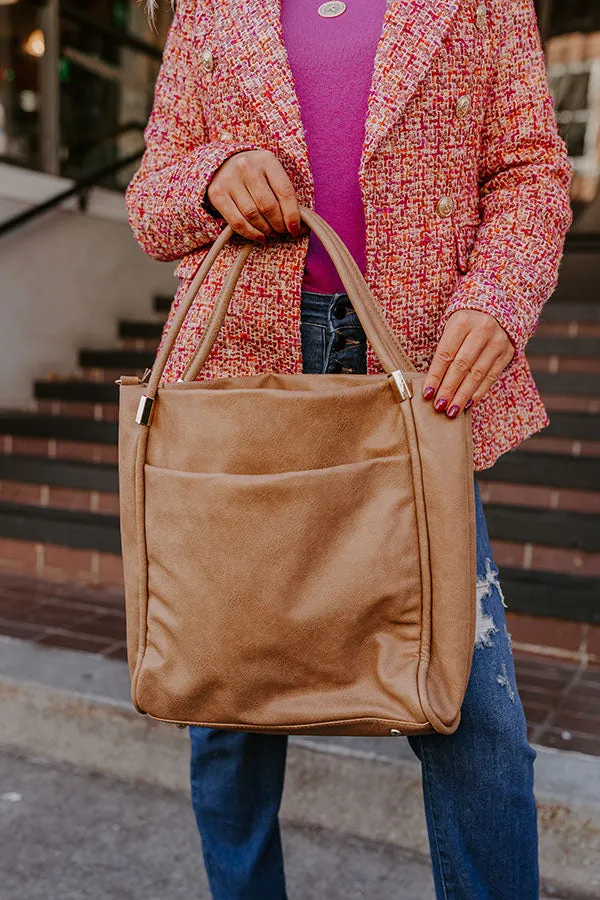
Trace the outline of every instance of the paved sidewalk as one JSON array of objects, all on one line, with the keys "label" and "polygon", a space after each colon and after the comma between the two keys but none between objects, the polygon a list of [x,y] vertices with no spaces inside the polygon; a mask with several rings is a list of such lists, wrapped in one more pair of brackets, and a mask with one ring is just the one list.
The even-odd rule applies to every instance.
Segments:
[{"label": "paved sidewalk", "polygon": [[[131,785],[61,766],[0,754],[0,900],[209,900],[197,832],[187,798],[153,787]],[[336,835],[320,829],[286,825],[284,834],[289,900],[430,900],[435,896],[428,862],[393,847]]]},{"label": "paved sidewalk", "polygon": [[[132,785],[40,759],[0,753],[0,900],[210,900],[199,839],[187,797],[147,785]],[[435,900],[429,860],[388,845],[337,834],[318,828],[283,824],[283,838],[289,900]],[[591,896],[558,891],[542,894],[542,900],[587,900]]]},{"label": "paved sidewalk", "polygon": [[[116,588],[97,588],[49,582],[26,576],[0,572],[0,634],[31,641],[39,645],[97,653],[109,659],[125,659],[125,622],[123,592]],[[600,669],[583,669],[576,666],[517,656],[517,678],[528,721],[530,740],[535,744],[600,756]]]}]

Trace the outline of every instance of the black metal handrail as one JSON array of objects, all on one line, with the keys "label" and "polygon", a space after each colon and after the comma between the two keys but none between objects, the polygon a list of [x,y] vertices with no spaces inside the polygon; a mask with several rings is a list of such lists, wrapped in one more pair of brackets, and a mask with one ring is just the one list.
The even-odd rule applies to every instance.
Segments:
[{"label": "black metal handrail", "polygon": [[86,134],[75,138],[66,137],[65,142],[69,148],[70,152],[96,146],[106,141],[114,140],[132,131],[142,133],[145,128],[145,123],[132,120],[119,125],[117,127],[101,128],[97,129]]},{"label": "black metal handrail", "polygon": [[64,202],[74,197],[84,198],[87,191],[91,188],[97,186],[105,179],[140,160],[144,151],[140,150],[103,167],[77,181],[69,188],[19,214],[14,216],[0,224],[0,238],[47,212],[59,206]]},{"label": "black metal handrail", "polygon": [[105,36],[115,43],[143,54],[158,61],[162,60],[162,50],[140,39],[120,31],[116,28],[96,21],[75,9],[61,4],[59,13],[60,18],[85,27],[89,31],[94,31]]}]

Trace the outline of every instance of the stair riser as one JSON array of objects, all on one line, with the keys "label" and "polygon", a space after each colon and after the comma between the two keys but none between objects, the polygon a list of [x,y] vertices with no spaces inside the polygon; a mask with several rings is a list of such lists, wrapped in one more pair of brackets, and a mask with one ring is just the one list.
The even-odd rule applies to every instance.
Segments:
[{"label": "stair riser", "polygon": [[131,366],[115,369],[104,369],[92,367],[82,367],[78,369],[78,376],[85,380],[114,383],[119,379],[121,375],[136,375],[139,377],[143,376],[144,367],[140,366]]},{"label": "stair riser", "polygon": [[491,543],[494,553],[494,558],[498,566],[507,566],[522,569],[552,572],[590,577],[600,577],[600,553],[589,553],[576,549],[557,547],[551,547],[537,544],[521,543],[504,540],[492,539]]},{"label": "stair riser", "polygon": [[60,486],[0,480],[0,500],[39,506],[119,515],[119,499],[117,494],[110,494],[94,491],[78,490]]},{"label": "stair riser", "polygon": [[119,586],[123,584],[122,561],[120,555],[90,550],[85,550],[0,537],[0,568],[6,571],[21,572],[54,581],[74,581],[92,585],[101,585]]},{"label": "stair riser", "polygon": [[547,410],[550,415],[554,412],[585,413],[597,415],[600,414],[600,398],[562,394],[552,394],[545,393],[541,396]]},{"label": "stair riser", "polygon": [[485,480],[485,473],[481,473],[483,477],[478,479],[482,498],[484,502],[522,507],[585,513],[600,514],[600,492],[595,491],[560,489],[539,485],[515,484],[500,482],[489,482]]},{"label": "stair riser", "polygon": [[596,375],[600,374],[600,359],[591,357],[571,357],[555,355],[540,355],[527,353],[527,358],[533,372],[548,372],[552,374],[565,373],[572,373],[584,375]]},{"label": "stair riser", "polygon": [[44,414],[73,416],[100,421],[114,422],[118,421],[118,399],[113,403],[84,403],[77,401],[40,399],[35,401],[35,409],[39,412]]},{"label": "stair riser", "polygon": [[[511,635],[513,651],[522,654],[528,653],[538,658],[543,656],[579,664],[587,667],[600,665],[600,626],[586,623],[573,622],[511,612],[510,607],[510,595],[506,599],[509,607],[506,614],[508,631]],[[527,690],[519,689],[521,698],[528,708],[536,702],[536,695]]]},{"label": "stair riser", "polygon": [[575,321],[557,322],[540,321],[535,332],[536,336],[548,337],[587,338],[600,338],[600,323],[591,323]]},{"label": "stair riser", "polygon": [[591,457],[600,457],[600,441],[574,440],[570,438],[546,437],[544,430],[538,435],[534,435],[520,445],[519,449],[525,452],[532,452],[565,455],[578,457],[582,456]]},{"label": "stair riser", "polygon": [[152,337],[153,338],[125,338],[120,340],[120,347],[124,350],[138,351],[151,352],[155,353],[158,345],[158,340]]},{"label": "stair riser", "polygon": [[63,440],[2,435],[0,439],[0,453],[38,456],[101,463],[111,463],[116,464],[118,460],[118,450],[116,445],[107,445]]}]

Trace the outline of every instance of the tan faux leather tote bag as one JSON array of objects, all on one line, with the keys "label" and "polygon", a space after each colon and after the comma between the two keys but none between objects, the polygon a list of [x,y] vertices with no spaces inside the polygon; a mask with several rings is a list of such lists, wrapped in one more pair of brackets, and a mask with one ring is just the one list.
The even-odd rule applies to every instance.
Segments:
[{"label": "tan faux leather tote bag", "polygon": [[253,243],[245,242],[224,284],[196,354],[179,383],[160,382],[167,358],[208,270],[233,232],[228,226],[209,250],[173,321],[146,385],[132,376],[120,379],[120,499],[128,629],[127,638],[133,701],[139,711],[168,722],[239,730],[305,734],[387,735],[453,731],[458,724],[472,659],[476,610],[474,504],[470,413],[450,421],[422,399],[423,375],[416,373],[385,321],[356,264],[335,232],[315,212],[302,208],[302,220],[316,232],[332,258],[385,374],[266,374],[195,381],[215,341],[236,282]]}]

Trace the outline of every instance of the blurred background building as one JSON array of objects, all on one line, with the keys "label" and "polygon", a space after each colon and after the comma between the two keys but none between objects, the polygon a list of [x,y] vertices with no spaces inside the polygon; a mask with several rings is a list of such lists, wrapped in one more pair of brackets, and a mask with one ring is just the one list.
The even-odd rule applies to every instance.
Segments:
[{"label": "blurred background building", "polygon": [[[121,584],[116,465],[117,376],[150,365],[174,288],[173,268],[144,258],[130,235],[123,206],[123,190],[138,161],[170,13],[168,2],[162,5],[153,28],[135,0],[47,0],[0,0],[0,257],[2,316],[0,352],[0,580],[18,574],[105,588]],[[558,287],[527,353],[552,419],[551,427],[502,459],[480,478],[496,558],[501,567],[514,645],[519,652],[560,659],[575,665],[600,664],[600,5],[596,0],[538,0],[537,8],[558,122],[574,165],[573,206],[575,215]],[[47,624],[3,610],[0,584],[0,632],[124,655],[122,622],[87,622],[78,629],[72,620]]]},{"label": "blurred background building", "polygon": [[[168,4],[161,4],[155,27],[151,27],[140,4],[126,0],[84,0],[72,5],[31,0],[3,0],[0,4],[0,155],[19,166],[77,179],[142,147],[141,134],[150,107],[154,82],[160,62],[162,45],[170,16]],[[129,173],[121,172],[112,179],[113,186],[123,186]]]}]

